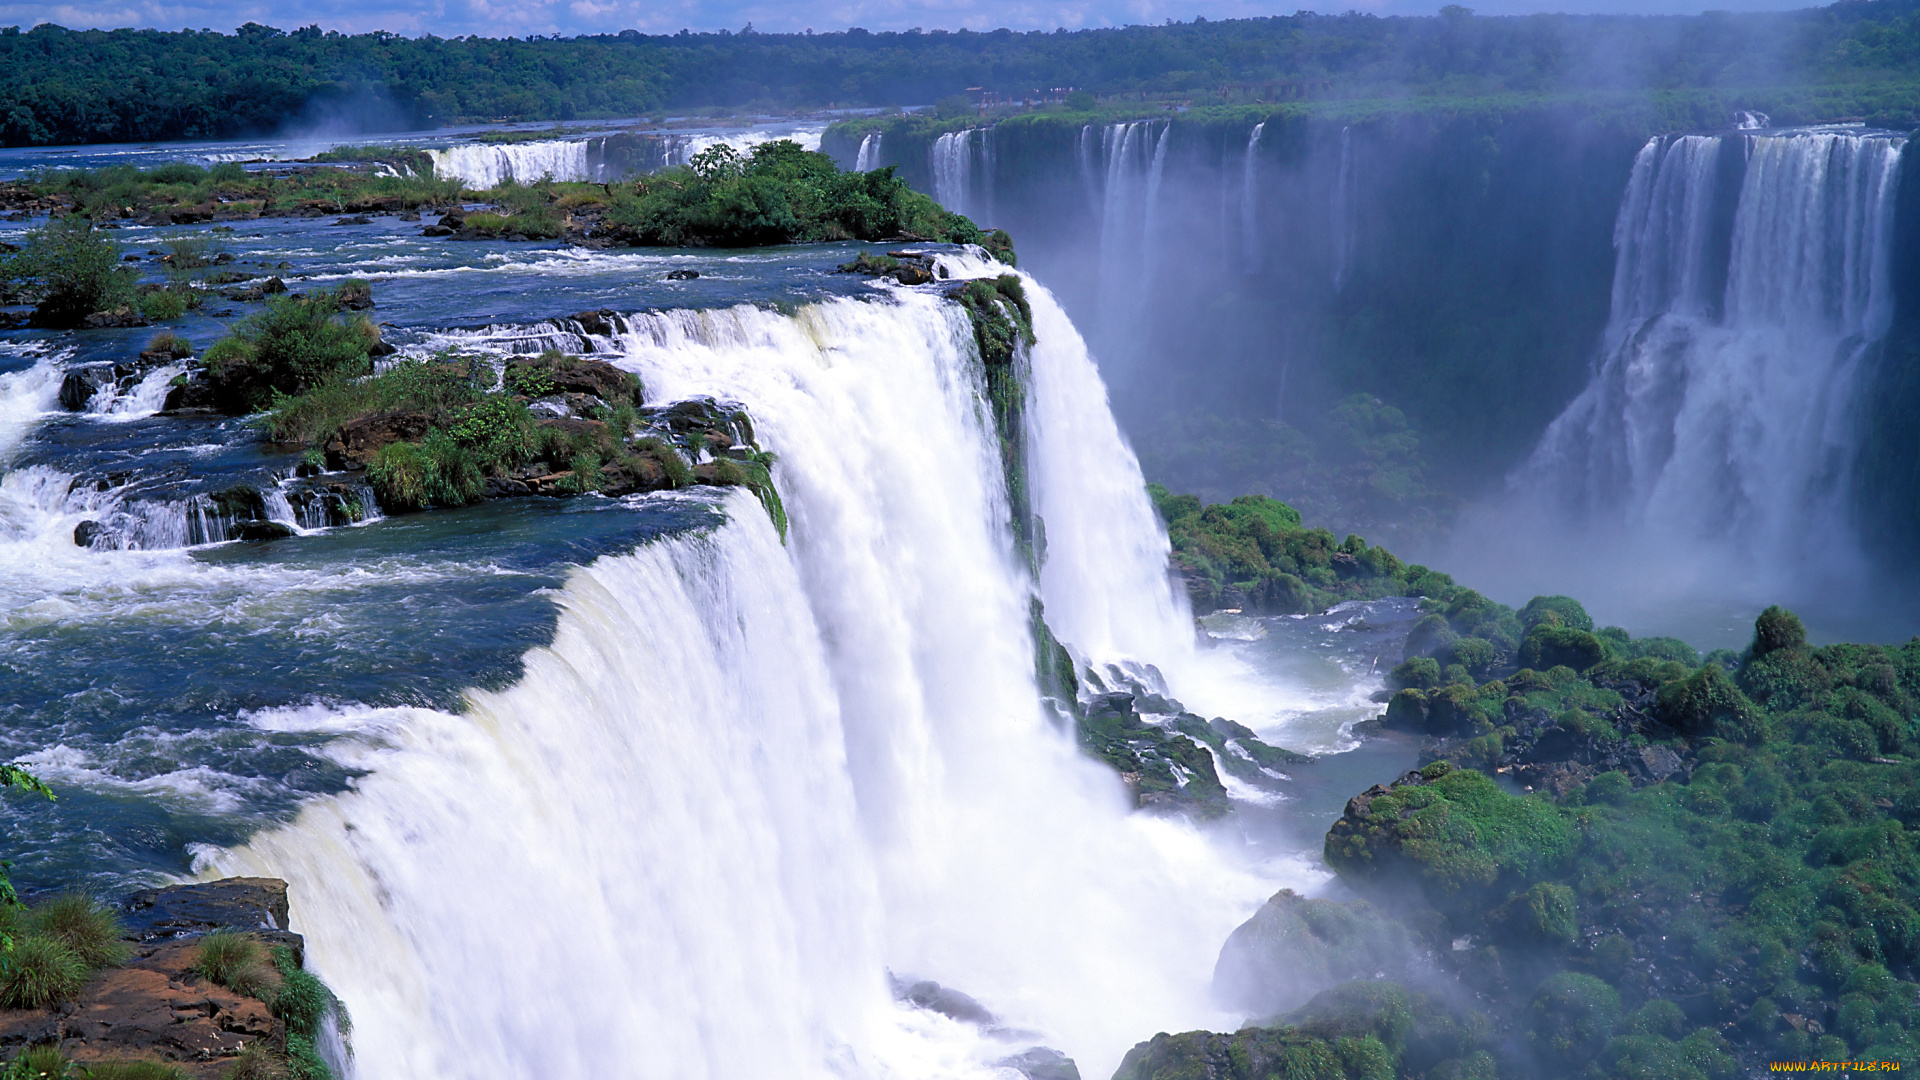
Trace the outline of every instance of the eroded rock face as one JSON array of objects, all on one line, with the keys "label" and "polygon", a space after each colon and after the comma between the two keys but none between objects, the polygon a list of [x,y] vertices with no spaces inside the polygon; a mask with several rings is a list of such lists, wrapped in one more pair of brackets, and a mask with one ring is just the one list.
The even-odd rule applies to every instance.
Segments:
[{"label": "eroded rock face", "polygon": [[124,966],[103,971],[76,1002],[58,1011],[0,1010],[0,1045],[10,1055],[30,1043],[57,1042],[63,1053],[81,1063],[109,1060],[156,1059],[177,1065],[199,1080],[222,1078],[245,1046],[259,1039],[284,1040],[285,1028],[264,1003],[211,983],[190,972],[199,952],[196,941],[172,941],[141,946]]},{"label": "eroded rock face", "polygon": [[286,930],[289,914],[287,883],[263,878],[232,878],[219,881],[141,891],[118,904],[134,954],[122,965],[101,970],[76,999],[49,1010],[0,1010],[0,1057],[11,1058],[28,1045],[55,1043],[64,1055],[81,1064],[106,1061],[155,1060],[175,1065],[197,1080],[223,1080],[243,1048],[263,1038],[276,1047],[285,1045],[286,1027],[262,1001],[219,986],[193,973],[201,938],[209,931],[222,929],[248,933],[269,947],[286,946],[299,962],[304,939]]}]

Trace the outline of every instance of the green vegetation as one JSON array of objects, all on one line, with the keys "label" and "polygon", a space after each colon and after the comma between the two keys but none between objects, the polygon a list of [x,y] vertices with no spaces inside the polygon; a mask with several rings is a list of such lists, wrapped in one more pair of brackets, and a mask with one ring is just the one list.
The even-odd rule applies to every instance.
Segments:
[{"label": "green vegetation", "polygon": [[123,927],[112,911],[91,896],[70,892],[43,901],[32,909],[28,922],[34,932],[61,944],[74,953],[89,968],[112,966],[123,962],[132,950],[122,939]]},{"label": "green vegetation", "polygon": [[284,1057],[262,1049],[250,1057],[243,1054],[229,1073],[229,1080],[250,1080],[285,1077],[289,1080],[335,1080],[315,1047],[325,1022],[331,1017],[343,1037],[350,1033],[351,1023],[344,1006],[325,984],[296,964],[292,952],[283,946],[267,947],[250,935],[220,929],[202,937],[192,971],[212,982],[266,1003],[273,1014],[287,1024],[287,1033]]},{"label": "green vegetation", "polygon": [[1287,504],[1259,495],[1240,496],[1229,503],[1203,507],[1196,496],[1172,494],[1157,484],[1148,488],[1172,540],[1174,565],[1184,579],[1196,614],[1229,607],[1260,614],[1314,613],[1340,601],[1396,595],[1422,595],[1454,588],[1450,579],[1417,566],[1407,567],[1383,547],[1369,546],[1357,535],[1338,542],[1328,530],[1304,528],[1299,513]]},{"label": "green vegetation", "polygon": [[1053,108],[1076,113],[1125,101],[1199,105],[1253,100],[1608,88],[1887,87],[1912,81],[1919,52],[1903,5],[1870,0],[1811,11],[1649,18],[1631,16],[1482,18],[1455,6],[1438,18],[1299,15],[1064,32],[734,33],[506,39],[342,35],[311,27],[288,32],[251,23],[234,32],[71,31],[52,24],[0,32],[0,142],[9,145],[215,137],[270,130],[301,114],[361,124],[446,124],[472,120],[635,116],[665,109],[940,103],[948,116],[977,111],[963,93],[976,86],[1012,99],[1051,97],[1040,88],[1079,87]]},{"label": "green vegetation", "polygon": [[135,272],[121,265],[119,244],[87,219],[67,217],[29,231],[19,252],[0,258],[0,293],[6,292],[10,281],[36,303],[33,321],[36,325],[60,328],[81,326],[89,315],[132,303]]},{"label": "green vegetation", "polygon": [[0,956],[0,1007],[47,1009],[75,997],[96,969],[120,963],[128,954],[117,917],[100,902],[81,894],[63,894],[24,911],[12,897],[0,910],[10,947]]},{"label": "green vegetation", "polygon": [[275,296],[268,298],[265,309],[239,322],[231,335],[216,342],[203,357],[204,375],[214,405],[230,414],[241,415],[266,409],[280,397],[299,394],[327,382],[369,373],[372,352],[379,344],[379,332],[365,316],[343,310],[365,283],[349,281],[332,290],[317,290],[304,296]]},{"label": "green vegetation", "polygon": [[270,1002],[279,986],[280,978],[264,947],[252,936],[228,930],[216,930],[205,935],[199,943],[191,970],[202,977],[241,994]]},{"label": "green vegetation", "polygon": [[904,238],[966,243],[980,242],[982,233],[965,217],[943,210],[931,198],[910,188],[888,168],[865,173],[842,173],[826,155],[805,150],[789,140],[761,143],[746,157],[722,143],[698,154],[690,167],[671,169],[650,175],[612,198],[603,215],[609,233],[627,242],[642,245],[756,246],[781,243]]},{"label": "green vegetation", "polygon": [[281,980],[280,987],[270,1003],[273,1014],[287,1024],[287,1058],[292,1080],[334,1080],[333,1075],[317,1051],[317,1042],[327,1020],[332,1019],[343,1040],[352,1032],[351,1020],[344,1005],[322,982],[295,963],[291,951],[283,947],[275,947],[271,952],[272,962]]},{"label": "green vegetation", "polygon": [[[1524,1036],[1533,1065],[1493,1046],[1499,1075],[1635,1077],[1674,1065],[1682,1074],[1726,1079],[1771,1060],[1920,1060],[1920,846],[1910,840],[1920,807],[1920,638],[1904,646],[1810,645],[1793,614],[1773,607],[1760,617],[1747,652],[1702,665],[1610,629],[1594,634],[1584,609],[1566,597],[1538,597],[1520,612],[1455,599],[1441,622],[1491,634],[1480,641],[1535,642],[1574,634],[1601,644],[1598,655],[1542,672],[1489,661],[1479,674],[1417,655],[1394,673],[1402,685],[1387,720],[1441,735],[1437,760],[1394,786],[1357,797],[1326,839],[1327,861],[1356,889],[1396,908],[1463,983],[1496,1004],[1495,1026]],[[1438,626],[1410,647],[1457,654],[1466,637],[1449,640]],[[1529,795],[1495,783],[1495,775],[1534,789]],[[1402,706],[1412,694],[1427,711]]]},{"label": "green vegetation", "polygon": [[45,1009],[76,997],[90,975],[89,967],[77,954],[58,941],[46,936],[29,933],[17,940],[0,965],[0,1005],[10,1008]]},{"label": "green vegetation", "polygon": [[457,180],[435,180],[431,176],[379,177],[369,171],[337,166],[319,166],[282,172],[248,172],[236,166],[204,170],[192,165],[170,164],[143,170],[133,166],[114,166],[91,170],[49,170],[16,182],[0,184],[0,204],[41,200],[96,222],[125,219],[180,224],[249,219],[258,216],[401,211],[454,204],[460,199],[462,186]]}]

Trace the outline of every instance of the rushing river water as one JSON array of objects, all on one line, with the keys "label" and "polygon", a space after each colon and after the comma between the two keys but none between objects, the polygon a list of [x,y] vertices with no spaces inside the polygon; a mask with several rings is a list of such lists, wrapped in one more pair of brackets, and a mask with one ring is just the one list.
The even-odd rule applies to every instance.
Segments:
[{"label": "rushing river water", "polygon": [[[1276,887],[1319,887],[1318,839],[1347,796],[1412,764],[1413,746],[1353,739],[1412,616],[1405,600],[1346,607],[1322,617],[1211,624],[1202,648],[1164,573],[1167,546],[1080,334],[1036,281],[1030,467],[1050,553],[1037,583],[1014,553],[998,454],[966,318],[932,289],[905,289],[831,272],[853,246],[648,253],[422,240],[415,225],[380,218],[368,226],[270,220],[222,233],[239,269],[281,275],[296,290],[355,276],[371,280],[386,337],[414,356],[450,347],[495,358],[556,345],[595,353],[641,375],[651,403],[707,395],[750,409],[793,523],[784,544],[752,498],[677,494],[520,500],[311,529],[272,543],[199,543],[151,524],[237,481],[272,490],[298,461],[239,421],[158,415],[159,395],[135,388],[88,412],[61,410],[57,389],[72,364],[129,357],[152,331],[18,332],[0,338],[0,653],[6,752],[53,782],[61,799],[4,801],[16,877],[30,889],[80,882],[105,891],[190,873],[259,872],[287,878],[313,963],[356,1013],[357,1074],[366,1077],[604,1076],[650,1060],[656,1076],[1008,1077],[996,1060],[1041,1042],[1077,1057],[1086,1076],[1107,1076],[1129,1045],[1160,1030],[1235,1026],[1207,991],[1219,944]],[[1119,780],[1049,723],[1034,682],[1026,605],[1037,592],[1058,635],[1088,661],[1155,663],[1190,708],[1246,722],[1271,742],[1321,754],[1284,797],[1246,791],[1227,821],[1206,828],[1130,812]],[[980,998],[1001,1024],[976,1027],[894,1001],[890,977],[935,979]],[[148,523],[134,549],[79,548],[72,535],[82,520]],[[249,307],[213,305],[178,326],[202,350]],[[598,337],[554,318],[590,308],[621,312]],[[944,252],[955,277],[999,271],[972,254]],[[138,254],[161,233],[129,227],[116,235]]]}]

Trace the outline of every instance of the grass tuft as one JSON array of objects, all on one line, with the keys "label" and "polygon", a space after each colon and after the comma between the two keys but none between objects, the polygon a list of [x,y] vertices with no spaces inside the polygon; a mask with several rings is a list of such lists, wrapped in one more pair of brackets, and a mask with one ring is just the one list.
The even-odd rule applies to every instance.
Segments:
[{"label": "grass tuft", "polygon": [[89,968],[80,956],[59,940],[37,933],[29,933],[17,939],[13,951],[0,959],[0,1006],[24,1009],[44,1009],[74,998],[85,985],[89,976]]},{"label": "grass tuft", "polygon": [[191,970],[210,981],[239,993],[270,1002],[276,994],[280,980],[265,948],[253,937],[225,930],[215,930],[202,938],[196,959]]},{"label": "grass tuft", "polygon": [[124,926],[112,909],[83,893],[73,892],[59,895],[35,906],[30,917],[31,927],[39,933],[68,947],[87,965],[95,968],[119,964],[131,953],[131,947],[123,940]]}]

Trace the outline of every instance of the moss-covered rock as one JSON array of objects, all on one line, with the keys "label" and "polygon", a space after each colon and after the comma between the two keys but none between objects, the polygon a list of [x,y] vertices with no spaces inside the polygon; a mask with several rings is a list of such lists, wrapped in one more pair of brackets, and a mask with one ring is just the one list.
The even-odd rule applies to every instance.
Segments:
[{"label": "moss-covered rock", "polygon": [[1360,888],[1389,889],[1402,880],[1416,881],[1427,900],[1441,910],[1466,911],[1560,868],[1573,853],[1577,838],[1564,812],[1544,799],[1516,797],[1500,791],[1487,775],[1438,763],[1408,774],[1389,787],[1376,786],[1350,800],[1342,817],[1329,829],[1323,851],[1328,864]]},{"label": "moss-covered rock", "polygon": [[1214,970],[1214,992],[1220,999],[1253,1016],[1274,1016],[1299,1006],[1322,990],[1358,979],[1402,976],[1416,955],[1415,941],[1405,928],[1362,901],[1350,903],[1301,896],[1291,890],[1281,890],[1232,933],[1222,948]]}]

